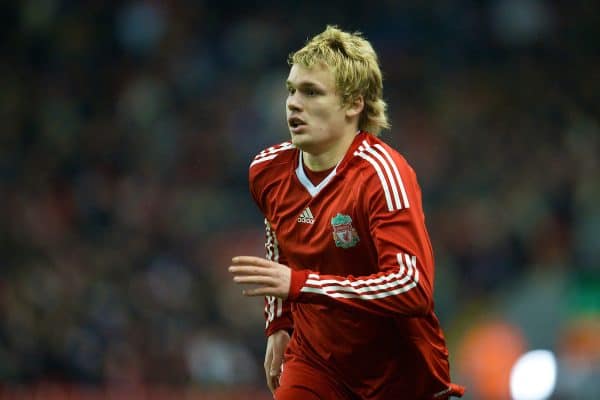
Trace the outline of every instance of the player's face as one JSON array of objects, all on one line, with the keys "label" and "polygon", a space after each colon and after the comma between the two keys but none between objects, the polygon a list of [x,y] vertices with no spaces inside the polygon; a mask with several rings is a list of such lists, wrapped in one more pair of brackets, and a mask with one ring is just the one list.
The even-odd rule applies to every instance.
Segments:
[{"label": "player's face", "polygon": [[356,128],[352,127],[346,114],[347,108],[342,106],[341,97],[336,90],[335,80],[333,72],[326,65],[316,65],[310,69],[294,64],[291,68],[287,82],[288,94],[286,102],[286,110],[288,125],[291,135],[292,143],[307,153],[319,154],[328,150],[344,135],[350,131],[354,135]]}]

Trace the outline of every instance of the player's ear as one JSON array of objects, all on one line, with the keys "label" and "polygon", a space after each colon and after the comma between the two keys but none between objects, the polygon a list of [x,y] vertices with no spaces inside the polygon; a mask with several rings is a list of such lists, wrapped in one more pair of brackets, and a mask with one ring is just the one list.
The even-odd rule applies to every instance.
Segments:
[{"label": "player's ear", "polygon": [[351,118],[360,115],[364,108],[364,97],[361,95],[357,95],[351,102],[348,106],[346,110],[346,116]]}]

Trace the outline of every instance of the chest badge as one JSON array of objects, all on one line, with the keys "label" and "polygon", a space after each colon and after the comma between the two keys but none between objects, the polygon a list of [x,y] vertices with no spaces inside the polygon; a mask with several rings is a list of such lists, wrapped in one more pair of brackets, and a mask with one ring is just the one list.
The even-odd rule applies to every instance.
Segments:
[{"label": "chest badge", "polygon": [[339,213],[331,219],[331,223],[333,230],[333,238],[336,246],[346,249],[355,246],[359,242],[359,238],[356,229],[352,225],[352,219],[350,216]]}]

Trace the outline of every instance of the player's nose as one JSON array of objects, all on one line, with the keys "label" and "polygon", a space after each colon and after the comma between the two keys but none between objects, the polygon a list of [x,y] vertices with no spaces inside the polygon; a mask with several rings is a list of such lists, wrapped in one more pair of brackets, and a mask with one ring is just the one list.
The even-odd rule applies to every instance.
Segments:
[{"label": "player's nose", "polygon": [[302,110],[302,106],[297,96],[293,95],[289,95],[286,101],[287,109],[290,111],[300,111]]}]

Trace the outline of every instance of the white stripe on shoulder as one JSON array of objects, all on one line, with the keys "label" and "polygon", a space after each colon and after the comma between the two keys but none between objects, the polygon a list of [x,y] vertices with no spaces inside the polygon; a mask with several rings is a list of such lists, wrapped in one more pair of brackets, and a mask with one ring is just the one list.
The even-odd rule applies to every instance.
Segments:
[{"label": "white stripe on shoulder", "polygon": [[250,167],[263,162],[271,160],[277,157],[281,152],[295,148],[295,146],[290,142],[283,142],[283,143],[270,147],[262,151],[256,155],[250,165]]},{"label": "white stripe on shoulder", "polygon": [[354,154],[366,160],[373,166],[377,173],[381,182],[389,211],[393,211],[394,207],[391,199],[389,189],[387,183],[379,166],[375,160],[368,155],[367,155],[362,152],[356,151]]},{"label": "white stripe on shoulder", "polygon": [[375,147],[381,151],[386,157],[390,163],[394,171],[394,173],[401,190],[405,207],[408,208],[410,207],[407,194],[402,180],[398,169],[396,164],[393,160],[390,155],[384,147],[379,144],[375,144],[374,148]]},{"label": "white stripe on shoulder", "polygon": [[360,145],[359,150],[368,152],[374,156],[381,164],[384,168],[386,172],[387,179],[390,183],[394,197],[395,203],[398,210],[402,208],[402,204],[401,204],[396,183],[391,171],[390,167],[387,162],[374,148],[370,146],[366,140],[363,142],[364,148]]},{"label": "white stripe on shoulder", "polygon": [[255,159],[255,160],[251,162],[250,167],[251,167],[259,163],[267,161],[275,158],[276,156],[277,158],[277,154],[273,154],[273,155],[268,156],[260,158],[261,159]]},{"label": "white stripe on shoulder", "polygon": [[[379,144],[372,146],[365,140],[354,154],[368,161],[374,167],[381,182],[389,211],[400,210],[404,208],[409,208],[408,197],[397,166],[387,150]],[[402,201],[400,198],[400,193],[402,196]]]}]

